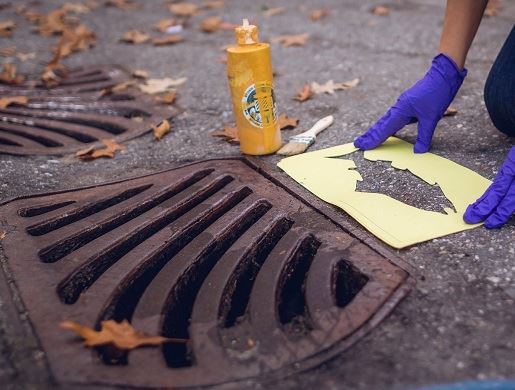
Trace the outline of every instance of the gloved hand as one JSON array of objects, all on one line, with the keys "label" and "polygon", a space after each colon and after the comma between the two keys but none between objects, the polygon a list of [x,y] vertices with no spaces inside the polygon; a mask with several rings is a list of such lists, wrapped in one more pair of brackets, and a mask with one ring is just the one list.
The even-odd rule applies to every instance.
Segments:
[{"label": "gloved hand", "polygon": [[465,222],[473,224],[485,221],[485,227],[490,228],[498,228],[505,224],[515,212],[515,145],[510,151],[507,158],[501,167],[499,172],[490,186],[482,196],[474,203],[469,206],[464,215]]},{"label": "gloved hand", "polygon": [[390,108],[382,118],[364,134],[354,141],[355,146],[363,150],[367,150],[375,148],[408,124],[418,122],[418,134],[414,149],[415,153],[423,153],[429,151],[432,138],[437,124],[454,98],[467,73],[466,69],[461,70],[452,59],[444,54],[439,54],[433,59],[431,67],[424,77],[401,94],[394,106]]}]

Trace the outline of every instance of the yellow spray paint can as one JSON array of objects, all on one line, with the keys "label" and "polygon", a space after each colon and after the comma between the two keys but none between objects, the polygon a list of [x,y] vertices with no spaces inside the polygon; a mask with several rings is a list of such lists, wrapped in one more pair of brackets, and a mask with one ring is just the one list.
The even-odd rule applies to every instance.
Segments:
[{"label": "yellow spray paint can", "polygon": [[276,103],[274,93],[272,65],[271,66],[270,44],[258,42],[258,30],[256,26],[252,25],[245,19],[242,26],[237,27],[235,31],[237,44],[227,49],[227,69],[234,113],[240,141],[240,148],[243,153],[253,155],[263,155],[273,153],[279,149],[282,143],[278,120]]}]

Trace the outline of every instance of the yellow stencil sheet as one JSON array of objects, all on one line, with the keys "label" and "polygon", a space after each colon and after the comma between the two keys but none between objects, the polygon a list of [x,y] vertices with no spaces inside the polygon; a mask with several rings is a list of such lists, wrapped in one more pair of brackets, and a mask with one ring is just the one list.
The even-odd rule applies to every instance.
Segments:
[{"label": "yellow stencil sheet", "polygon": [[439,185],[444,194],[453,205],[457,212],[449,208],[444,209],[447,214],[420,209],[406,204],[383,194],[356,191],[356,183],[362,179],[353,160],[336,158],[354,153],[358,149],[351,143],[286,158],[279,162],[278,166],[296,181],[321,199],[343,209],[373,234],[395,248],[401,248],[432,239],[479,226],[466,224],[462,218],[467,206],[482,195],[491,182],[473,171],[449,160],[431,153],[414,154],[413,145],[392,136],[381,146],[373,150],[365,151],[364,158],[373,161],[390,161],[393,167],[404,170],[408,170],[431,185]]}]

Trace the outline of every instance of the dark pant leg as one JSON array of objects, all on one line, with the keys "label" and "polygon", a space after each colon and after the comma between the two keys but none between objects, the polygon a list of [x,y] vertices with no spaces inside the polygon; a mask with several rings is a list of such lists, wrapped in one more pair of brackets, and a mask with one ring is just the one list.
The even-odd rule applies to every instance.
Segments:
[{"label": "dark pant leg", "polygon": [[485,104],[494,125],[502,132],[510,136],[515,136],[515,26],[514,26],[496,59],[490,71],[485,85],[484,96]]}]

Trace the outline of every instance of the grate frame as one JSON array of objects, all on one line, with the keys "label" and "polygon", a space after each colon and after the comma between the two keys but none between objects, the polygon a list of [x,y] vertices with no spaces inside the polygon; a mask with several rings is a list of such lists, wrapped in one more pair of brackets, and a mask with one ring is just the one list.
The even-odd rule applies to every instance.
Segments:
[{"label": "grate frame", "polygon": [[0,154],[23,155],[64,155],[93,146],[99,146],[102,139],[113,139],[117,142],[124,142],[141,136],[165,119],[170,119],[178,113],[177,109],[164,105],[157,104],[153,98],[132,88],[124,92],[113,93],[105,95],[101,91],[128,80],[129,76],[120,66],[96,66],[85,69],[81,68],[70,70],[58,86],[48,89],[38,85],[31,87],[0,85],[0,95],[5,96],[27,96],[30,102],[25,106],[11,106],[0,110]]},{"label": "grate frame", "polygon": [[[373,243],[366,244],[354,235],[349,235],[339,222],[328,214],[344,220],[322,203],[314,204],[300,196],[290,180],[282,178],[257,159],[235,158],[211,160],[192,164],[137,178],[72,190],[16,198],[0,204],[1,210],[0,228],[8,231],[7,237],[1,242],[9,269],[12,273],[35,330],[48,357],[49,367],[59,383],[86,386],[101,384],[105,386],[136,386],[147,388],[204,386],[242,381],[259,377],[273,379],[289,375],[318,365],[349,347],[380,322],[410,290],[414,283],[408,266],[390,253],[380,254]],[[333,304],[328,306],[327,296],[313,294],[306,296],[307,306],[319,308],[318,314],[310,313],[311,320],[315,322],[312,329],[292,340],[290,331],[287,338],[271,321],[258,332],[247,322],[240,324],[239,333],[224,329],[221,336],[222,347],[205,343],[212,336],[213,324],[208,291],[204,291],[192,314],[193,321],[191,326],[193,349],[207,351],[192,367],[180,366],[163,371],[164,366],[157,349],[130,352],[128,365],[102,366],[95,353],[85,349],[68,334],[60,334],[55,323],[70,318],[93,326],[98,319],[98,308],[90,311],[88,303],[80,300],[88,295],[88,290],[73,306],[60,302],[54,289],[58,277],[48,280],[48,268],[59,264],[66,256],[52,263],[37,260],[37,277],[29,282],[26,277],[34,273],[18,263],[17,259],[27,257],[16,248],[23,248],[26,253],[34,236],[18,233],[32,224],[19,224],[19,219],[41,219],[41,216],[21,217],[18,210],[27,210],[27,205],[51,197],[58,197],[58,203],[67,197],[87,198],[87,191],[116,187],[125,188],[130,184],[147,182],[200,167],[206,170],[215,169],[218,178],[228,175],[234,177],[225,186],[231,186],[225,195],[247,186],[253,190],[243,198],[251,201],[234,215],[239,215],[255,203],[269,202],[272,206],[262,215],[273,214],[269,221],[257,219],[257,223],[271,224],[282,217],[292,218],[295,222],[282,239],[289,233],[296,237],[314,235],[320,243],[318,266],[313,268],[313,261],[303,284],[314,292],[315,281],[326,280],[326,287],[333,282],[327,278],[328,268],[319,264],[331,263],[331,267],[343,259],[335,259],[334,252],[345,253],[350,266],[365,274],[369,273],[377,288],[363,293],[363,286],[354,298],[369,295],[372,291],[378,296],[374,308],[362,311],[359,326],[333,325],[330,331],[341,336],[325,345],[328,332],[322,324],[329,322],[342,310],[348,315],[355,315],[357,309],[346,306],[340,310]],[[273,295],[268,294],[268,301],[262,297],[281,284],[281,272],[267,271],[274,279],[257,276],[254,282],[263,293],[249,297],[249,314],[255,318],[270,318],[274,313],[267,309],[274,304]],[[222,342],[229,342],[249,332],[263,352],[262,356],[247,357],[238,344],[228,351],[234,355],[227,358],[227,349]],[[268,255],[260,270],[266,268],[281,270],[280,256]],[[144,310],[136,308],[136,328],[147,331]],[[324,225],[326,230],[315,232],[308,226],[300,226],[308,216],[314,218],[314,225]],[[217,262],[206,277],[215,282],[224,276],[223,269],[216,269]],[[110,358],[122,363],[125,356],[108,352]],[[42,300],[37,304],[30,298],[37,289]],[[152,303],[153,294],[145,292],[141,299]],[[261,186],[276,188],[266,197]],[[55,305],[65,311],[48,316],[49,311],[56,312]],[[285,346],[278,351],[273,346],[278,343]],[[194,248],[182,255],[192,256]],[[224,359],[212,360],[221,353]],[[114,313],[106,310],[108,319]],[[327,232],[327,225],[333,228],[332,232]],[[202,180],[213,175],[210,171]],[[45,283],[48,289],[40,289]],[[74,206],[65,204],[64,209]],[[269,259],[280,259],[275,263]],[[312,277],[310,272],[319,274]],[[59,352],[54,351],[59,344]]]}]

